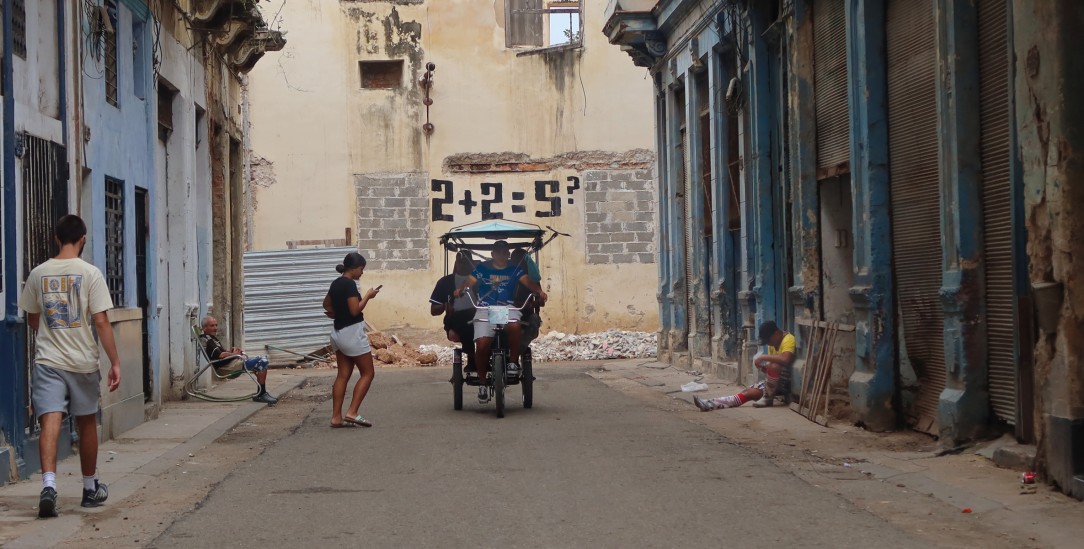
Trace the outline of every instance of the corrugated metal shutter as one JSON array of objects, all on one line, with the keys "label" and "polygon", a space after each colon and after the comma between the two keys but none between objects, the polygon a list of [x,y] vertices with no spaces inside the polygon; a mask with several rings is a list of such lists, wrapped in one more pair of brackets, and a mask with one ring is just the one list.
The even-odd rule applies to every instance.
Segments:
[{"label": "corrugated metal shutter", "polygon": [[817,169],[829,177],[836,175],[841,168],[849,163],[849,124],[847,90],[846,23],[844,0],[818,0],[813,7],[814,63],[814,86],[817,158]]},{"label": "corrugated metal shutter", "polygon": [[280,351],[266,349],[267,344],[304,354],[315,351],[327,345],[333,324],[323,313],[322,302],[332,281],[338,276],[335,268],[349,252],[358,250],[352,247],[249,252],[244,254],[244,317],[245,348],[254,353],[267,353],[273,364],[293,364],[301,357]]},{"label": "corrugated metal shutter", "polygon": [[913,418],[917,430],[937,434],[937,400],[946,383],[944,355],[943,310],[939,296],[942,277],[942,248],[940,230],[940,199],[938,165],[938,137],[935,78],[936,74],[935,27],[932,1],[895,0],[888,3],[886,22],[890,178],[893,224],[893,258],[899,313],[902,320],[903,348],[919,379],[920,387]]},{"label": "corrugated metal shutter", "polygon": [[988,376],[991,403],[996,416],[1013,426],[1017,422],[1015,357],[1016,325],[1014,316],[1011,199],[1009,105],[1009,56],[1006,0],[985,0],[978,3],[979,45],[982,184],[984,229],[984,264],[985,268]]}]

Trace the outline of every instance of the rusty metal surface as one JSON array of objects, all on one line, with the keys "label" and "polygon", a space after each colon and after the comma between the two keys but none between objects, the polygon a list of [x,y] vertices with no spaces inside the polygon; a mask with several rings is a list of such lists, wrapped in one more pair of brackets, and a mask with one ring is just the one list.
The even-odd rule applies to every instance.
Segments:
[{"label": "rusty metal surface", "polygon": [[252,354],[268,354],[272,364],[288,364],[296,362],[297,356],[275,350],[268,351],[266,344],[302,353],[310,353],[328,344],[332,321],[324,315],[321,304],[330,284],[338,275],[335,268],[349,251],[358,251],[353,247],[248,252],[244,254],[244,348]]},{"label": "rusty metal surface", "polygon": [[937,412],[939,396],[946,384],[944,352],[944,316],[939,294],[942,278],[942,245],[941,240],[936,81],[935,23],[932,3],[895,0],[888,3],[886,23],[890,178],[893,225],[893,261],[897,284],[897,297],[902,326],[901,360],[906,358],[914,368],[920,384],[917,400],[911,412],[915,430],[938,434]]},{"label": "rusty metal surface", "polygon": [[1015,343],[1017,339],[1013,289],[1013,233],[1011,209],[1009,98],[1009,40],[1007,24],[1007,3],[1002,1],[978,2],[980,91],[980,149],[981,155],[984,234],[984,263],[985,273],[988,376],[991,405],[996,416],[1012,426],[1016,423],[1017,416]]},{"label": "rusty metal surface", "polygon": [[813,6],[814,68],[814,96],[816,112],[817,169],[827,177],[838,175],[843,166],[849,169],[850,148],[849,143],[850,135],[848,101],[847,94],[846,23],[844,0],[818,0]]}]

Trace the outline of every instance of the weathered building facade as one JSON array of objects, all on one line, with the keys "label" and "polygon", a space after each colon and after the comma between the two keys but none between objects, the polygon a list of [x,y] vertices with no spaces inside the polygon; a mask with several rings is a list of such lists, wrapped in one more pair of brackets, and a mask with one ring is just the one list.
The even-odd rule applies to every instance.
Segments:
[{"label": "weathered building facade", "polygon": [[163,399],[179,396],[179,388],[197,366],[190,328],[202,313],[222,316],[227,334],[240,333],[239,287],[243,224],[244,125],[242,121],[242,77],[266,51],[282,47],[281,35],[268,30],[254,2],[243,0],[43,0],[39,2],[4,0],[4,130],[2,295],[5,321],[0,328],[0,469],[0,482],[30,474],[37,465],[37,426],[27,388],[34,341],[16,304],[25,277],[33,267],[54,255],[53,222],[64,213],[78,213],[88,224],[88,242],[82,258],[98,266],[105,276],[115,306],[109,313],[122,359],[122,384],[116,392],[102,391],[102,437],[109,438],[156,414]]},{"label": "weathered building facade", "polygon": [[[437,238],[453,227],[480,220],[501,218],[549,226],[571,236],[558,238],[541,253],[543,284],[552,297],[543,316],[546,330],[585,332],[614,328],[655,331],[658,317],[654,304],[656,195],[648,79],[607,44],[601,32],[602,6],[592,2],[523,0],[389,1],[324,0],[305,3],[270,2],[264,13],[281,12],[296,48],[287,47],[279,64],[260,65],[251,75],[253,167],[251,241],[254,251],[353,244],[369,261],[363,284],[385,286],[366,316],[376,326],[438,326],[427,305],[429,294],[446,266]],[[327,269],[328,284],[336,274]]]},{"label": "weathered building facade", "polygon": [[[753,326],[770,318],[798,335],[802,358],[811,326],[834,321],[845,327],[834,349],[832,381],[860,424],[877,431],[905,425],[935,435],[948,448],[1003,429],[1037,446],[1039,466],[1062,490],[1084,498],[1084,369],[1079,348],[1080,299],[1073,294],[1078,225],[1070,206],[1084,204],[1073,184],[1073,153],[1081,124],[1077,76],[1067,42],[1083,24],[1080,9],[1070,1],[1030,2],[1002,0],[612,0],[607,8],[606,35],[650,71],[655,85],[660,210],[660,352],[677,362],[692,361],[740,381],[756,377],[747,365]],[[794,370],[799,381],[805,365],[800,359]]]}]

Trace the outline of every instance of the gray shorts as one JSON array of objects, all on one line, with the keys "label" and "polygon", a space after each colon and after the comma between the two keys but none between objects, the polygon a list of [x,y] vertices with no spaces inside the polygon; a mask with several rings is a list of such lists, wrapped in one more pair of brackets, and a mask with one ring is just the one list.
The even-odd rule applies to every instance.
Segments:
[{"label": "gray shorts", "polygon": [[96,414],[99,408],[101,372],[87,373],[75,373],[35,363],[32,372],[31,394],[33,409],[36,417],[53,412],[63,412],[75,417]]}]

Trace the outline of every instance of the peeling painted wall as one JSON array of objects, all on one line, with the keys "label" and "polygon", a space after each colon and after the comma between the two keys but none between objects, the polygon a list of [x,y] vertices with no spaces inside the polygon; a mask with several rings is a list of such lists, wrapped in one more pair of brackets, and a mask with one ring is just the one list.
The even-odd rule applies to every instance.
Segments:
[{"label": "peeling painted wall", "polygon": [[[655,242],[641,242],[639,223],[654,226],[654,209],[639,209],[639,219],[615,220],[605,235],[599,219],[588,221],[589,207],[588,172],[609,185],[602,191],[611,204],[630,199],[656,203],[651,85],[643,70],[629,66],[622,52],[608,45],[602,32],[602,6],[586,1],[584,47],[521,56],[505,46],[504,1],[460,0],[443,2],[273,1],[262,7],[269,14],[280,13],[290,39],[278,63],[264,63],[251,72],[252,152],[274,166],[273,186],[259,182],[248,185],[253,194],[253,250],[286,248],[289,243],[337,239],[352,228],[361,252],[381,266],[366,272],[365,285],[385,284],[380,303],[366,314],[378,327],[400,324],[437,327],[439,320],[428,316],[427,297],[444,269],[444,253],[436,245],[438,235],[453,227],[482,219],[484,209],[510,219],[550,226],[573,236],[556,240],[542,255],[543,284],[553,297],[544,317],[544,330],[591,331],[616,327],[652,331],[657,328]],[[362,89],[359,62],[402,59],[402,84],[396,89]],[[413,193],[388,195],[374,183],[395,176],[425,184],[424,208]],[[622,253],[610,255],[611,262],[589,260],[588,242],[611,244],[615,232],[635,232],[634,242],[616,242]],[[419,84],[429,62],[435,63],[428,112],[423,102],[426,90]],[[436,129],[430,136],[421,130],[427,117]],[[430,246],[423,253],[416,248],[420,238]]]},{"label": "peeling painted wall", "polygon": [[1040,329],[1034,352],[1036,416],[1039,467],[1065,491],[1084,500],[1084,399],[1084,290],[1077,279],[1084,270],[1084,219],[1074,210],[1084,205],[1084,187],[1078,183],[1084,175],[1084,164],[1078,151],[1084,146],[1084,112],[1080,99],[1084,86],[1084,62],[1066,46],[1084,31],[1079,4],[1069,1],[1030,2],[1014,1],[1015,51],[1018,67],[1015,94],[1024,194],[1024,216],[1026,224],[1030,282],[1033,286],[1055,283],[1054,291],[1034,294],[1040,318],[1049,304],[1056,327],[1053,334]]}]

